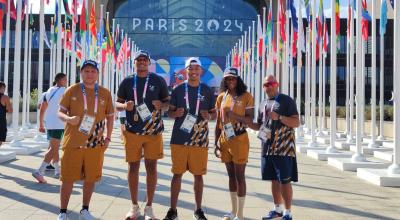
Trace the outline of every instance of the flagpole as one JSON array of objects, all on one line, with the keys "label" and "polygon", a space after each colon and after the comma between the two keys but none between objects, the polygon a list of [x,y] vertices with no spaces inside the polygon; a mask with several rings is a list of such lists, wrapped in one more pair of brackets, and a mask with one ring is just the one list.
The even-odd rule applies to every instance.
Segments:
[{"label": "flagpole", "polygon": [[62,30],[61,19],[61,5],[60,0],[55,0],[58,1],[58,5],[59,7],[58,12],[56,16],[58,17],[57,22],[57,24],[56,24],[58,28],[57,35],[57,54],[56,69],[55,73],[61,72],[61,68],[62,56],[61,54],[62,50],[61,38],[62,38],[61,34]]},{"label": "flagpole", "polygon": [[[112,93],[113,101],[115,101],[116,92],[115,91],[115,87],[117,86],[114,86],[115,84],[117,72],[116,74],[116,67],[113,53],[115,53],[115,49],[111,54],[112,55],[111,62],[111,77],[112,75],[111,84],[111,89]],[[112,22],[112,40],[114,41],[115,38],[115,34],[116,28],[115,30],[116,24],[115,25],[115,20],[113,17]],[[114,42],[113,41],[114,47],[116,47],[115,46]],[[112,49],[114,49],[113,47]]]},{"label": "flagpole", "polygon": [[[31,66],[32,48],[32,29],[30,29],[29,32],[29,40],[28,61],[28,75],[27,84],[28,82],[27,89],[27,100],[26,107],[27,111],[26,120],[26,125],[29,129],[31,127],[30,120],[30,104],[31,96],[30,98],[31,90],[31,81],[32,71]],[[32,3],[31,6],[32,8]]]},{"label": "flagpole", "polygon": [[[302,49],[301,49],[303,45],[300,44],[304,43],[301,39],[304,39],[304,35],[302,19],[302,14],[301,9],[302,11],[301,3],[302,2],[298,1],[298,16],[297,16],[299,20],[298,37],[297,44],[297,71],[296,76],[297,80],[296,87],[296,101],[297,109],[299,112],[300,117],[301,115],[301,90],[302,82],[301,84],[302,68]],[[303,126],[300,119],[300,124],[298,128],[296,130],[296,138],[299,140],[303,139],[304,135]]]},{"label": "flagpole", "polygon": [[28,72],[27,74],[28,68],[28,46],[29,48],[28,41],[29,33],[28,33],[29,13],[29,4],[28,0],[26,0],[25,14],[25,18],[24,27],[25,25],[24,32],[24,54],[23,73],[23,85],[22,92],[23,90],[22,96],[23,100],[22,107],[22,126],[20,130],[21,131],[23,132],[27,130],[26,125],[26,107],[25,109],[27,99],[26,94],[27,94],[26,89],[27,91],[27,78]]},{"label": "flagpole", "polygon": [[[244,66],[242,67],[243,69],[243,78],[246,79],[247,79],[249,75],[247,69],[247,65],[248,67],[246,60],[246,54],[248,49],[247,44],[247,31],[244,31],[243,46],[245,52],[244,53],[244,57],[243,55],[244,59]],[[249,85],[249,81],[245,81],[247,85],[248,83]]]},{"label": "flagpole", "polygon": [[[278,12],[276,17],[278,18],[277,25],[276,24],[277,29],[276,45],[277,50],[276,61],[276,71],[275,76],[278,81],[279,82],[284,83],[281,81],[280,74],[280,56],[279,58],[280,50],[280,30],[279,14],[280,12],[280,4],[281,0],[279,0],[279,4],[277,0],[275,3],[278,4],[277,9]],[[280,85],[281,90],[282,89],[282,85]]]},{"label": "flagpole", "polygon": [[331,43],[330,47],[331,51],[330,56],[331,54],[330,67],[330,100],[329,98],[330,106],[330,144],[326,151],[328,153],[336,153],[337,151],[335,145],[337,132],[336,125],[336,107],[337,101],[336,96],[337,96],[336,92],[337,76],[337,46],[336,42],[337,38],[336,33],[336,23],[341,21],[339,19],[337,22],[335,12],[336,6],[336,2],[332,0],[331,5],[331,38],[330,43]]},{"label": "flagpole", "polygon": [[[74,5],[75,9],[72,16],[73,16],[72,22],[71,39],[71,55],[70,60],[71,58],[70,65],[70,85],[71,85],[75,84],[76,80],[76,39],[76,23],[74,19],[76,18],[77,10],[77,5]],[[82,54],[82,49],[81,52]]]},{"label": "flagpole", "polygon": [[[99,41],[100,41],[100,49],[99,47],[100,54],[100,62],[99,60],[100,68],[100,74],[102,81],[102,85],[104,86],[106,85],[105,78],[106,77],[104,73],[103,72],[103,62],[102,55],[103,57],[102,48],[103,38],[102,34],[100,34],[100,39],[96,39]],[[103,9],[104,5],[102,4],[100,4],[100,21],[99,23],[100,31],[97,31],[101,33],[103,27]]]},{"label": "flagpole", "polygon": [[312,54],[311,81],[312,81],[311,88],[312,89],[311,94],[312,98],[311,99],[311,140],[308,144],[309,147],[317,147],[315,130],[316,128],[316,105],[315,100],[316,102],[316,43],[315,39],[316,33],[316,19],[315,15],[317,14],[316,11],[316,0],[313,0],[312,10],[313,14],[312,19],[312,32],[311,36],[312,50]]},{"label": "flagpole", "polygon": [[20,68],[21,60],[21,27],[22,1],[17,1],[17,13],[15,39],[14,61],[13,88],[13,95],[12,100],[13,100],[12,104],[14,110],[12,114],[12,126],[14,131],[14,135],[13,139],[10,144],[11,146],[20,147],[22,146],[19,140],[20,136],[18,131],[19,125],[19,102],[20,92],[21,66]]},{"label": "flagpole", "polygon": [[[51,17],[51,34],[50,49],[49,47],[50,51],[50,63],[49,61],[50,66],[49,81],[49,85],[52,78],[53,72],[54,71],[53,68],[54,67],[53,62],[53,58],[54,50],[53,52],[54,36],[54,19],[55,18]],[[45,32],[44,34],[46,34]]]},{"label": "flagpole", "polygon": [[[289,60],[288,58],[289,72],[289,84],[290,98],[291,96],[294,100],[294,80],[293,63],[293,48],[292,50],[293,44],[292,44],[294,36],[294,31],[293,22],[291,22],[291,24],[290,41],[287,48],[288,54]],[[288,19],[289,21],[289,17],[287,17]],[[289,25],[288,28],[289,30]],[[289,31],[288,32],[289,34]]]},{"label": "flagpole", "polygon": [[349,117],[350,124],[349,127],[349,133],[347,137],[347,143],[355,143],[355,140],[353,134],[354,128],[353,124],[354,120],[354,18],[353,13],[354,9],[352,8],[351,7],[350,13],[351,17],[350,24],[350,40],[349,47],[350,51],[349,64],[350,62],[349,71],[349,76],[350,80],[349,85],[350,83],[349,96],[349,112],[350,110]]},{"label": "flagpole", "polygon": [[357,121],[356,132],[356,153],[352,157],[352,162],[356,162],[365,161],[365,159],[361,152],[362,152],[362,126],[363,128],[362,119],[362,115],[364,114],[362,106],[362,101],[363,97],[362,92],[362,88],[364,85],[362,80],[363,74],[361,73],[362,69],[362,52],[361,50],[363,45],[362,42],[362,38],[361,33],[362,35],[361,22],[362,17],[361,10],[361,0],[359,0],[356,5],[357,9],[357,20],[356,25],[357,23],[356,34],[356,74],[356,112]]},{"label": "flagpole", "polygon": [[310,34],[310,25],[309,23],[306,29],[306,49],[306,62],[305,81],[305,119],[307,131],[307,135],[311,133],[310,114],[310,97],[311,99],[310,92],[310,79],[311,73],[310,75],[311,67],[311,63]]},{"label": "flagpole", "polygon": [[[266,46],[265,42],[266,24],[266,7],[263,7],[263,12],[262,29],[262,41],[263,39],[262,46],[263,44],[262,53],[262,74],[260,82],[258,82],[258,86],[261,88],[262,88],[262,84],[264,79],[266,76],[266,56]],[[265,93],[264,91],[263,93],[261,89],[261,94],[260,102],[265,99]]]},{"label": "flagpole", "polygon": [[376,18],[376,2],[372,0],[372,54],[372,62],[371,75],[372,73],[371,80],[371,132],[371,141],[368,146],[368,147],[372,148],[379,147],[379,146],[376,142],[376,77],[377,79],[376,72]]},{"label": "flagpole", "polygon": [[[255,25],[255,21],[252,21],[252,46],[251,63],[251,73],[252,73],[250,77],[250,81],[253,81],[255,77],[253,76],[255,75],[254,73],[256,66],[256,59],[254,57],[254,50],[257,50],[256,45],[256,36]],[[250,92],[253,92],[252,87],[249,86]]]},{"label": "flagpole", "polygon": [[[252,75],[251,62],[252,56],[251,52],[252,53],[251,36],[251,26],[249,26],[248,29],[248,35],[246,44],[247,44],[248,51],[248,55],[247,70],[247,74],[251,76]],[[251,77],[250,78],[251,80]]]},{"label": "flagpole", "polygon": [[67,73],[66,67],[67,65],[67,26],[68,20],[66,16],[65,15],[64,28],[64,32],[63,36],[64,40],[63,51],[63,66],[62,70],[66,75]]},{"label": "flagpole", "polygon": [[384,34],[381,34],[380,37],[380,83],[379,90],[380,88],[379,95],[379,109],[380,113],[379,130],[379,135],[378,140],[384,140],[384,94],[384,48]]},{"label": "flagpole", "polygon": [[[319,52],[318,71],[318,115],[318,121],[319,119],[318,127],[318,131],[317,136],[321,137],[324,136],[322,126],[323,121],[322,114],[322,110],[324,107],[322,99],[322,92],[323,82],[322,77],[322,65],[323,55],[322,57],[323,49],[323,43],[322,45],[323,39],[323,35],[325,34],[322,34],[322,35],[319,42],[317,42],[319,45]],[[320,18],[321,20],[322,23],[322,18]]]},{"label": "flagpole", "polygon": [[289,78],[290,74],[289,61],[289,38],[290,40],[289,31],[289,14],[286,6],[285,12],[285,16],[286,18],[285,23],[285,27],[286,39],[284,49],[285,54],[283,60],[284,60],[282,66],[282,76],[283,80],[282,80],[284,84],[283,89],[283,93],[285,94],[289,94]]},{"label": "flagpole", "polygon": [[[10,41],[10,2],[12,2],[8,0],[7,3],[7,9],[6,24],[6,28],[5,35],[6,33],[5,51],[5,57],[4,74],[4,81],[6,85],[8,85],[9,71],[9,59]],[[6,89],[4,94],[8,94],[8,89]],[[9,89],[9,86],[8,87]]]},{"label": "flagpole", "polygon": [[[388,174],[400,174],[400,120],[399,122],[400,109],[398,105],[400,101],[400,91],[398,85],[394,84],[393,88],[394,92],[393,99],[394,97],[394,144],[393,159],[393,163],[388,169]],[[400,35],[400,5],[399,1],[394,1],[394,39],[399,39]],[[394,63],[393,68],[393,73],[399,70],[400,66],[400,57],[399,55],[400,45],[398,40],[394,40],[394,54],[393,59]],[[398,74],[393,74],[393,82],[398,82],[399,78]]]},{"label": "flagpole", "polygon": [[[323,108],[322,109],[322,130],[325,131],[327,130],[326,123],[326,61],[327,53],[324,49],[323,51],[322,66],[323,66],[322,79],[322,104]],[[328,27],[323,27],[326,28]]]},{"label": "flagpole", "polygon": [[[348,20],[347,25],[348,23],[347,32],[347,38],[346,57],[346,98],[345,102],[346,114],[346,136],[349,137],[351,131],[350,127],[351,121],[350,115],[351,117],[350,108],[350,55],[351,57],[350,50],[350,42],[351,42],[349,26],[351,25],[350,20],[351,18],[350,11],[348,11],[348,15],[347,20]],[[350,8],[350,4],[349,2],[349,6]]]}]

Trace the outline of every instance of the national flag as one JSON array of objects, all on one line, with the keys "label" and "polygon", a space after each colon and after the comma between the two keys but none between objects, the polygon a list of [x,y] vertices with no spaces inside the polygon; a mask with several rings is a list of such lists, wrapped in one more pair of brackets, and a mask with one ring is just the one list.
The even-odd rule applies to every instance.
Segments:
[{"label": "national flag", "polygon": [[291,12],[291,16],[293,31],[292,47],[292,56],[295,57],[296,57],[297,53],[297,48],[298,30],[298,24],[296,12],[296,8],[295,8],[293,0],[289,0],[289,8]]},{"label": "national flag", "polygon": [[285,12],[283,8],[283,5],[282,0],[280,0],[279,3],[280,3],[279,6],[279,20],[280,30],[281,40],[282,42],[286,42],[286,36],[285,29],[286,17]]},{"label": "national flag", "polygon": [[319,9],[319,13],[317,19],[317,42],[320,42],[322,38],[323,30],[323,22],[324,18],[323,11],[323,2],[324,1],[320,0]]},{"label": "national flag", "polygon": [[44,33],[44,41],[47,47],[50,48],[51,48],[51,45],[46,33]]},{"label": "national flag", "polygon": [[335,14],[336,30],[336,37],[337,45],[337,49],[340,49],[340,4],[339,0],[336,0],[335,9]]},{"label": "national flag", "polygon": [[89,28],[92,34],[92,36],[96,37],[97,33],[96,28],[96,24],[95,7],[94,2],[93,0],[90,14],[90,19]]},{"label": "national flag", "polygon": [[107,18],[106,25],[107,41],[107,50],[111,52],[112,53],[114,58],[116,59],[115,55],[114,46],[113,40],[112,37],[110,30],[109,20]]},{"label": "national flag", "polygon": [[75,24],[78,22],[78,18],[77,13],[78,5],[77,0],[72,0],[71,11],[73,19],[72,19]]},{"label": "national flag", "polygon": [[10,17],[15,20],[16,20],[17,16],[17,9],[16,11],[14,0],[9,0],[11,1],[10,4]]},{"label": "national flag", "polygon": [[258,55],[259,57],[257,58],[261,59],[263,55],[263,37],[261,23],[260,17],[258,16],[257,26],[257,30],[258,46]]},{"label": "national flag", "polygon": [[311,24],[311,15],[310,4],[310,0],[305,0],[306,15],[307,17],[308,23]]},{"label": "national flag", "polygon": [[[71,12],[69,8],[68,1],[69,0],[63,0],[63,3],[66,14],[71,15]],[[55,0],[57,1],[59,0]]]},{"label": "national flag", "polygon": [[30,26],[33,26],[34,22],[34,20],[32,10],[32,5],[31,3],[29,18],[29,22]]},{"label": "national flag", "polygon": [[80,31],[82,35],[85,31],[86,33],[87,27],[87,14],[85,6],[85,0],[83,0],[82,5],[80,19]]},{"label": "national flag", "polygon": [[300,2],[300,7],[298,11],[299,15],[298,17],[299,19],[298,38],[298,39],[297,47],[301,47],[300,48],[304,53],[305,51],[305,41],[304,37],[303,20],[302,9],[302,5]]},{"label": "national flag", "polygon": [[350,33],[351,25],[353,25],[353,21],[352,12],[350,0],[349,0],[348,5],[348,12],[347,27],[347,34],[348,38],[350,38],[352,33]]},{"label": "national flag", "polygon": [[323,45],[323,49],[325,53],[325,56],[328,52],[329,37],[327,23],[325,20],[324,25],[324,30]]},{"label": "national flag", "polygon": [[270,1],[270,4],[268,12],[267,21],[266,33],[265,33],[266,35],[264,41],[265,39],[265,45],[270,45],[270,41],[272,40],[272,34],[271,36],[273,27],[272,16],[272,1]]},{"label": "national flag", "polygon": [[57,41],[58,29],[58,11],[59,9],[58,0],[56,0],[55,5],[55,13],[54,18],[55,16],[54,25],[54,34],[53,38],[54,42]]},{"label": "national flag", "polygon": [[371,18],[367,10],[367,5],[366,0],[362,0],[362,33],[362,37],[364,41],[367,41],[368,39],[368,34],[369,36],[368,29],[368,21],[371,21]]},{"label": "national flag", "polygon": [[3,32],[3,17],[7,6],[6,3],[7,3],[6,0],[0,0],[0,37],[2,36]]},{"label": "national flag", "polygon": [[387,4],[386,0],[381,0],[381,7],[380,24],[380,34],[381,36],[385,35],[386,31],[387,19]]},{"label": "national flag", "polygon": [[121,67],[121,65],[126,58],[125,55],[126,57],[127,44],[127,40],[125,36],[124,39],[121,45],[121,47],[118,54],[117,61],[117,68],[120,69]]}]

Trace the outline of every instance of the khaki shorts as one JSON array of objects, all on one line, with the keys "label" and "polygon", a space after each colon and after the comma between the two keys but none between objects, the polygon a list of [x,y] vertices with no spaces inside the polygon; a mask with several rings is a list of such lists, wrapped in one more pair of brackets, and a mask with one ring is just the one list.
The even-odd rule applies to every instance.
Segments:
[{"label": "khaki shorts", "polygon": [[63,149],[61,160],[61,181],[76,182],[74,181],[84,180],[90,182],[96,182],[100,180],[102,176],[102,171],[104,156],[105,147],[85,148],[75,148],[69,147]]},{"label": "khaki shorts", "polygon": [[[157,160],[163,158],[163,142],[161,134],[155,135],[138,135],[128,131],[123,131],[123,143],[125,147],[126,157],[126,162],[136,162],[141,160],[142,156],[146,159],[153,160]],[[143,153],[144,150],[144,155]]]},{"label": "khaki shorts", "polygon": [[208,153],[208,148],[204,147],[189,146],[183,145],[171,144],[172,171],[172,173],[177,174],[184,174],[187,170],[194,175],[205,175],[207,171]]},{"label": "khaki shorts", "polygon": [[220,140],[219,138],[221,156],[221,160],[223,163],[227,163],[232,162],[236,164],[246,164],[248,160],[249,150],[249,140],[247,132],[232,138],[233,139],[227,140],[221,135]]}]

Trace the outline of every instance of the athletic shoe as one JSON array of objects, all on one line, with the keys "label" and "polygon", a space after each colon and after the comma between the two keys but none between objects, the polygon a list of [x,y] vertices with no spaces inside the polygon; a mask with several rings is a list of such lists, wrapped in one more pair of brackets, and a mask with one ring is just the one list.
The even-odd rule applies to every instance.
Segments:
[{"label": "athletic shoe", "polygon": [[167,213],[167,214],[163,220],[178,220],[178,214],[176,208],[175,210],[171,208],[170,208]]},{"label": "athletic shoe", "polygon": [[57,218],[57,220],[67,220],[68,218],[67,219],[67,214],[65,213],[60,213]]},{"label": "athletic shoe", "polygon": [[282,220],[292,220],[292,216],[288,215],[284,215],[281,219]]},{"label": "athletic shoe", "polygon": [[197,209],[194,213],[193,217],[195,218],[193,219],[200,220],[207,220],[207,219],[204,214],[203,210],[201,208]]},{"label": "athletic shoe", "polygon": [[51,171],[55,170],[55,168],[50,162],[50,164],[46,166],[45,170],[47,171]]},{"label": "athletic shoe", "polygon": [[232,213],[228,213],[224,215],[222,219],[223,220],[234,220],[235,217],[234,216]]},{"label": "athletic shoe", "polygon": [[87,209],[84,209],[80,211],[79,220],[95,220],[95,219],[90,213]]},{"label": "athletic shoe", "polygon": [[43,176],[43,175],[39,173],[41,172],[36,171],[32,173],[32,176],[40,183],[47,183],[47,182]]},{"label": "athletic shoe", "polygon": [[275,219],[273,218],[281,217],[283,216],[282,212],[276,212],[275,210],[271,210],[268,214],[268,215],[262,218],[262,220]]},{"label": "athletic shoe", "polygon": [[144,210],[144,216],[145,220],[151,220],[156,219],[154,214],[153,211],[152,206],[146,206]]},{"label": "athletic shoe", "polygon": [[136,220],[140,215],[140,207],[137,205],[133,205],[130,210],[126,215],[125,219],[128,220]]}]

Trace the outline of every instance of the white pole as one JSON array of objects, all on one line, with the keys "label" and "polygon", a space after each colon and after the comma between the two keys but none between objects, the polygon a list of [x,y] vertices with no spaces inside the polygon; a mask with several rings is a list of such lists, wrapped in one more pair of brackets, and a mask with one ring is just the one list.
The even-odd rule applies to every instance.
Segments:
[{"label": "white pole", "polygon": [[52,22],[51,29],[50,46],[50,63],[49,61],[50,66],[49,81],[49,85],[51,82],[52,76],[53,74],[54,68],[53,61],[54,63],[53,56],[53,55],[55,51],[53,51],[54,47],[53,48],[54,40],[53,41],[54,33],[54,22],[53,24],[54,19],[55,18],[51,17],[51,24]]},{"label": "white pole", "polygon": [[323,50],[324,51],[322,63],[323,69],[322,79],[323,83],[322,92],[322,107],[323,105],[322,114],[322,119],[323,117],[322,124],[322,130],[325,131],[327,127],[326,126],[326,91],[326,59],[327,55],[325,51]]},{"label": "white pole", "polygon": [[[267,8],[263,7],[263,16],[262,25],[263,41],[262,58],[262,68],[261,73],[262,71],[262,76],[260,82],[258,82],[258,86],[261,88],[262,88],[262,84],[264,79],[266,76],[266,56],[265,58],[266,52],[265,34],[266,32],[266,9]],[[261,98],[260,102],[265,99],[265,93],[261,91]]]},{"label": "white pole", "polygon": [[[260,59],[259,59],[262,54],[260,54],[260,51],[258,47],[257,48],[257,60],[256,64],[257,64],[256,70],[256,74],[254,83],[255,89],[255,104],[256,102],[255,109],[254,108],[255,112],[259,109],[258,108],[260,101],[260,96],[261,90],[259,85],[261,80],[261,70]],[[259,27],[261,27],[261,25],[262,24],[258,23],[257,26],[257,44],[259,47],[259,41],[261,37],[262,36],[258,36],[259,32]],[[257,19],[259,21],[257,22],[261,22],[260,17],[260,15],[257,15]],[[262,52],[262,49],[261,50]]]},{"label": "white pole", "polygon": [[310,113],[310,73],[311,67],[310,69],[311,60],[310,41],[310,31],[309,27],[307,27],[306,38],[306,62],[305,81],[305,120],[306,122],[307,134],[311,134]]},{"label": "white pole", "polygon": [[[289,90],[290,98],[291,96],[294,100],[294,79],[293,62],[293,55],[295,54],[292,54],[292,46],[294,30],[293,25],[293,21],[292,23],[292,27],[290,37],[289,47],[287,48],[288,52],[288,56],[289,74]],[[288,28],[289,30],[289,27]]]},{"label": "white pole", "polygon": [[[252,21],[252,44],[251,67],[251,73],[249,80],[254,81],[254,73],[257,63],[255,60],[256,60],[254,57],[254,50],[257,50],[256,43],[256,38],[257,40],[256,34],[255,21]],[[252,90],[252,86],[251,88],[249,84],[249,88],[251,92]]]},{"label": "white pole", "polygon": [[[388,169],[389,174],[400,174],[400,119],[400,109],[398,105],[400,101],[400,91],[398,85],[395,83],[393,87],[394,91],[394,146],[393,159],[393,163]],[[400,6],[399,1],[395,1],[394,6],[394,39],[400,39]],[[400,46],[399,41],[394,40],[394,54],[393,58],[394,62],[393,69],[393,73],[396,73],[400,66],[400,58],[399,54]],[[395,82],[400,79],[398,74],[393,74],[394,79],[392,80]]]},{"label": "white pole", "polygon": [[27,83],[28,81],[27,90],[27,104],[26,109],[27,114],[26,119],[26,124],[29,128],[30,126],[30,106],[31,96],[30,98],[31,88],[31,81],[32,71],[31,66],[32,48],[32,29],[30,29],[29,32],[29,43],[28,60],[28,76]]},{"label": "white pole", "polygon": [[380,92],[379,90],[380,96],[379,95],[380,100],[379,103],[380,115],[379,130],[380,136],[379,134],[378,140],[382,140],[386,139],[384,137],[384,65],[384,35],[380,35],[380,87],[379,85]]},{"label": "white pole", "polygon": [[[280,28],[279,21],[277,21],[276,30],[277,28],[276,37],[276,46],[277,50],[276,59],[276,71],[275,76],[278,81],[279,82],[284,83],[280,80],[282,80],[280,76],[281,76],[280,71],[280,55],[279,57],[280,51],[280,42],[281,38],[280,33]],[[279,18],[280,6],[280,4],[281,0],[278,1],[280,2],[276,1],[275,2],[277,5],[277,13],[276,17]],[[282,89],[282,85],[280,85],[281,90]]]},{"label": "white pole", "polygon": [[[301,49],[303,45],[300,45],[300,40],[298,40],[297,43],[297,72],[296,79],[297,77],[296,94],[296,100],[297,108],[299,112],[299,115],[301,115],[301,88],[302,82],[301,84],[302,66],[302,51]],[[298,5],[298,12],[297,10],[298,16],[299,26],[298,33],[299,39],[305,39],[303,38],[304,34],[303,31],[301,7],[301,3],[299,0]],[[296,129],[296,136],[298,139],[303,137],[304,136],[303,131],[303,126],[300,122],[300,126]]]},{"label": "white pole", "polygon": [[252,55],[253,50],[251,42],[251,26],[249,26],[248,29],[248,35],[246,45],[247,43],[248,53],[249,53],[248,56],[248,62],[246,68],[247,66],[246,70],[247,68],[247,74],[250,75],[254,72],[252,71],[251,67],[251,63]]},{"label": "white pole", "polygon": [[376,18],[376,2],[372,0],[372,34],[372,54],[371,83],[371,141],[369,145],[369,147],[378,147],[377,143],[376,142],[376,77],[377,79],[376,70]]},{"label": "white pole", "polygon": [[[6,85],[8,85],[9,67],[9,59],[10,41],[10,2],[12,1],[7,1],[7,9],[6,24],[6,28],[5,35],[6,33],[5,51],[5,57],[4,74],[4,81]],[[8,89],[6,89],[5,94],[8,94]]]},{"label": "white pole", "polygon": [[[246,53],[248,49],[247,44],[247,31],[244,31],[244,40],[243,42],[244,54],[243,56],[245,61],[246,57],[245,53]],[[249,74],[248,73],[247,68],[247,64],[244,60],[243,64],[245,65],[241,68],[243,68],[243,79],[246,79],[248,78],[246,77],[251,75]],[[250,82],[246,80],[245,81],[245,83],[247,84]]]},{"label": "white pole", "polygon": [[[44,41],[43,43],[45,31],[44,16],[44,0],[40,0],[40,14],[39,23],[40,21],[39,30],[39,55],[38,60],[39,58],[38,71],[38,89],[37,87],[38,93],[38,97],[42,97],[43,87],[43,62],[44,54],[43,47]],[[36,117],[37,127],[39,127],[39,111],[37,111]],[[39,140],[38,139],[40,136],[35,136],[35,140]]]},{"label": "white pole", "polygon": [[24,42],[24,54],[23,73],[23,85],[22,92],[23,90],[22,96],[23,100],[22,107],[22,126],[21,131],[26,130],[26,108],[25,108],[27,100],[27,85],[28,65],[28,50],[29,44],[28,40],[29,36],[28,30],[29,16],[29,3],[27,0],[25,10],[25,15]]},{"label": "white pole", "polygon": [[[99,62],[100,66],[100,74],[102,81],[102,85],[105,86],[105,75],[103,71],[102,54],[102,46],[101,44],[99,49],[98,47],[98,49],[100,56]],[[100,26],[98,27],[103,27],[103,9],[104,5],[102,4],[100,4],[100,20],[99,24]],[[100,36],[100,39],[97,40],[103,41],[103,36]]]},{"label": "white pole", "polygon": [[17,17],[16,21],[15,44],[14,63],[13,86],[13,98],[12,96],[13,103],[12,124],[12,125],[14,132],[14,138],[12,142],[11,143],[12,146],[20,146],[20,142],[18,141],[19,135],[18,136],[19,114],[19,107],[20,87],[21,69],[20,65],[21,61],[21,23],[22,5],[22,1],[17,1]]},{"label": "white pole", "polygon": [[283,68],[284,84],[284,92],[285,94],[289,94],[289,77],[290,75],[289,70],[290,72],[289,65],[289,56],[290,44],[290,40],[288,39],[291,39],[289,35],[289,12],[288,10],[285,10],[286,23],[285,26],[286,40],[284,49],[285,53],[283,65],[282,70]]},{"label": "white pole", "polygon": [[311,89],[312,89],[311,94],[312,98],[311,99],[311,140],[308,145],[310,147],[317,147],[315,130],[316,122],[316,114],[315,116],[316,110],[316,102],[315,104],[316,98],[316,43],[315,39],[316,35],[316,19],[315,15],[317,14],[316,11],[316,0],[313,0],[312,3],[313,3],[312,7],[313,7],[312,11],[314,16],[312,16],[312,32],[311,36],[312,50],[312,55],[311,82],[312,80]]},{"label": "white pole", "polygon": [[362,83],[362,72],[361,74],[362,68],[362,50],[361,52],[362,46],[362,24],[361,20],[362,16],[361,11],[361,0],[357,1],[357,20],[356,25],[357,23],[356,36],[356,91],[356,117],[357,121],[356,132],[356,148],[357,148],[356,152],[352,157],[352,162],[366,161],[361,152],[362,150],[362,126],[363,128],[362,121],[362,114],[365,114],[362,110],[362,87],[364,86]]},{"label": "white pole", "polygon": [[[70,71],[70,85],[71,85],[75,84],[76,80],[76,42],[76,25],[74,21],[72,21],[71,40],[71,57],[70,66],[71,64]],[[78,16],[74,14],[73,17]],[[81,51],[82,54],[83,50],[83,48]],[[76,10],[77,12],[77,9]]]},{"label": "white pole", "polygon": [[68,19],[65,19],[64,28],[64,32],[63,37],[64,37],[63,54],[63,63],[62,67],[63,66],[62,70],[66,75],[67,73],[67,69],[66,71],[67,63],[67,27]]},{"label": "white pole", "polygon": [[331,54],[330,69],[331,67],[330,76],[330,127],[331,130],[330,135],[330,144],[326,151],[330,153],[332,153],[337,152],[335,148],[336,136],[336,82],[337,72],[336,73],[337,66],[336,68],[337,58],[336,33],[336,27],[335,23],[341,21],[336,21],[336,16],[334,16],[335,12],[336,5],[335,1],[331,1],[331,15],[332,13],[331,19],[332,23],[331,24],[331,39],[330,41],[331,45],[330,50],[331,48]]},{"label": "white pole", "polygon": [[62,4],[60,0],[55,0],[59,2],[58,3],[59,8],[58,13],[56,16],[58,17],[57,21],[58,21],[56,25],[57,25],[58,29],[57,36],[57,59],[56,64],[57,64],[55,73],[56,72],[61,72],[61,68],[62,56],[61,54],[62,50],[62,44],[61,37],[62,39],[61,33],[62,35],[61,15],[61,10]]},{"label": "white pole", "polygon": [[353,124],[354,120],[354,18],[353,13],[354,9],[352,8],[350,11],[351,15],[350,28],[350,40],[349,47],[350,51],[349,64],[350,62],[349,71],[349,76],[350,80],[349,85],[350,83],[349,96],[349,112],[350,110],[349,117],[350,124],[349,127],[349,134],[347,137],[347,143],[355,143],[355,140],[353,134],[354,128]]},{"label": "white pole", "polygon": [[323,51],[323,43],[322,45],[323,38],[321,38],[319,44],[319,55],[318,68],[319,66],[318,73],[318,90],[319,88],[318,97],[318,117],[319,121],[318,126],[318,132],[317,136],[322,136],[324,135],[322,131],[322,120],[323,122],[322,114],[322,110],[324,107],[322,99],[322,88],[323,84],[322,79],[322,74],[323,68],[322,70],[322,65],[323,55],[322,57]]}]

